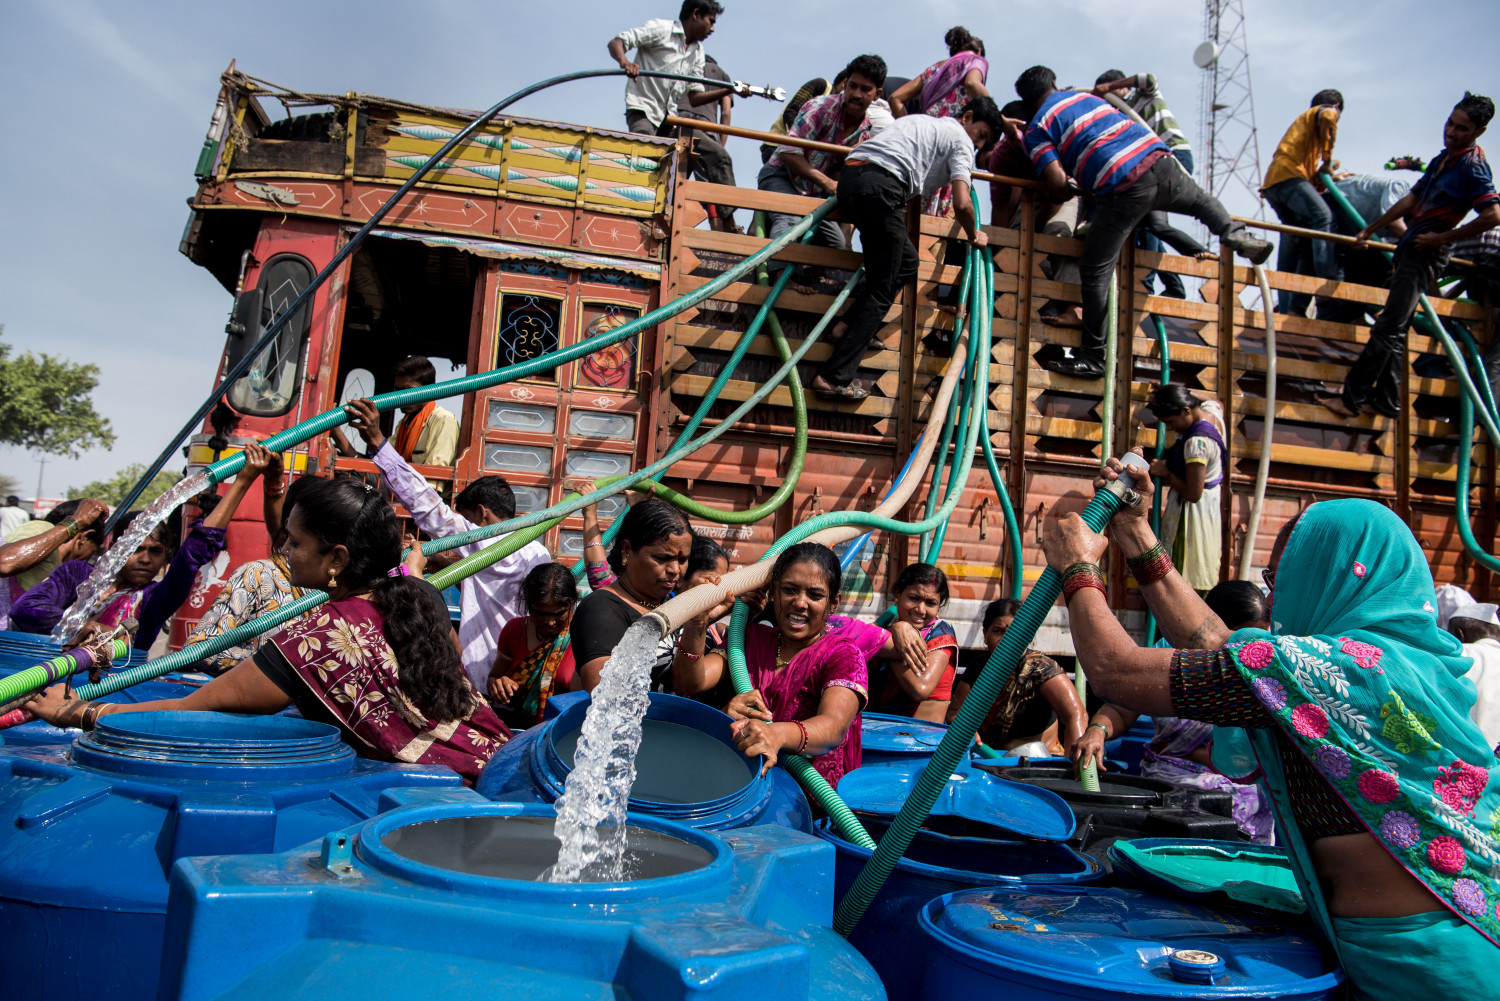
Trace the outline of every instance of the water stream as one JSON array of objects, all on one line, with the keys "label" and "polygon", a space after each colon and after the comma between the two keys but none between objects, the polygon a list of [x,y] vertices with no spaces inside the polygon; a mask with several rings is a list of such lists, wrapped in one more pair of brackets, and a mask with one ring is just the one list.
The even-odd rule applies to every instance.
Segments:
[{"label": "water stream", "polygon": [[628,628],[603,668],[599,685],[594,689],[578,742],[573,769],[566,780],[564,793],[557,800],[554,833],[560,845],[557,861],[544,876],[552,882],[613,881],[628,879],[626,814],[628,798],[635,779],[635,761],[642,737],[642,721],[649,707],[650,677],[661,637],[658,620],[643,617]]},{"label": "water stream", "polygon": [[53,642],[63,643],[101,612],[110,595],[110,590],[118,573],[151,532],[181,503],[206,489],[211,482],[206,470],[200,470],[176,483],[137,515],[112,547],[100,557],[92,573],[77,589],[74,603],[69,607],[51,633]]}]

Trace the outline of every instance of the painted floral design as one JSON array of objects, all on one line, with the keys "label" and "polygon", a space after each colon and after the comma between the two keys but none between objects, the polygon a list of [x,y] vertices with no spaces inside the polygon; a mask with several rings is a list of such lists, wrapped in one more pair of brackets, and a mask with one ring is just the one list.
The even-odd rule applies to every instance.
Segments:
[{"label": "painted floral design", "polygon": [[1399,786],[1395,774],[1379,769],[1369,769],[1361,774],[1357,781],[1358,792],[1368,801],[1377,804],[1389,803],[1399,795]]},{"label": "painted floral design", "polygon": [[1300,735],[1309,739],[1321,739],[1328,733],[1329,724],[1327,715],[1321,707],[1312,703],[1301,703],[1290,712],[1293,726]]},{"label": "painted floral design", "polygon": [[1433,838],[1429,843],[1426,852],[1428,863],[1439,872],[1450,875],[1457,874],[1463,870],[1467,862],[1466,854],[1462,845],[1455,838],[1444,835]]},{"label": "painted floral design", "polygon": [[1317,747],[1313,752],[1312,756],[1315,763],[1321,772],[1331,779],[1340,780],[1347,778],[1351,770],[1351,765],[1349,757],[1343,749],[1330,744]]},{"label": "painted floral design", "polygon": [[1379,670],[1379,673],[1385,673],[1377,667],[1384,653],[1378,646],[1355,640],[1349,637],[1341,637],[1341,650],[1352,658],[1359,667],[1368,670]]},{"label": "painted floral design", "polygon": [[1268,708],[1274,711],[1281,711],[1286,706],[1286,694],[1285,687],[1277,680],[1265,677],[1255,678],[1251,685],[1252,691],[1260,702]]},{"label": "painted floral design", "polygon": [[1244,644],[1239,651],[1239,657],[1242,664],[1246,667],[1253,670],[1261,670],[1270,665],[1274,657],[1274,649],[1269,642],[1262,640],[1257,640]]},{"label": "painted floral design", "polygon": [[1461,878],[1454,881],[1452,889],[1452,895],[1455,905],[1461,912],[1473,916],[1479,916],[1485,912],[1487,903],[1486,896],[1481,886],[1472,879]]},{"label": "painted floral design", "polygon": [[1439,769],[1439,778],[1433,782],[1434,791],[1445,804],[1467,816],[1472,816],[1474,808],[1482,795],[1489,778],[1488,772],[1478,767],[1469,765],[1461,760],[1455,760],[1453,765]]},{"label": "painted floral design", "polygon": [[1367,569],[1360,561],[1356,561],[1353,563],[1352,572],[1358,578],[1364,578],[1367,573]]},{"label": "painted floral design", "polygon": [[1382,839],[1395,848],[1408,849],[1416,845],[1420,838],[1419,827],[1414,817],[1404,811],[1394,810],[1385,814],[1380,823],[1380,832]]}]

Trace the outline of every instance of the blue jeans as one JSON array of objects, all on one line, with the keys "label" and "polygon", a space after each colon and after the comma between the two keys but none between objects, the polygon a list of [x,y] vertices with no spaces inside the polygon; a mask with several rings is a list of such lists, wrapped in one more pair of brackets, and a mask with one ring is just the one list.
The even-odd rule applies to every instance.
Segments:
[{"label": "blue jeans", "polygon": [[[1310,182],[1295,177],[1266,189],[1263,194],[1283,224],[1331,233],[1336,231],[1332,214],[1327,204]],[[1334,244],[1328,241],[1294,237],[1283,234],[1279,239],[1277,270],[1290,273],[1314,276],[1333,281],[1342,281],[1342,273]],[[1311,298],[1308,294],[1283,291],[1278,292],[1278,314],[1305,315]],[[1320,319],[1332,300],[1319,303]]]}]

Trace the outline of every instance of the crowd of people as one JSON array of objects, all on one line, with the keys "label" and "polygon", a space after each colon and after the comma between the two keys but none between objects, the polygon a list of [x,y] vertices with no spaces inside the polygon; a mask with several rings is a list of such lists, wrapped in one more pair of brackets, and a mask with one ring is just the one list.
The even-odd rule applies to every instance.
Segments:
[{"label": "crowd of people", "polygon": [[[1227,473],[1222,409],[1177,383],[1154,392],[1146,411],[1176,436],[1103,537],[1073,515],[1053,521],[1043,543],[1048,564],[1061,575],[1074,649],[1102,702],[1091,712],[1057,658],[1026,650],[972,739],[1010,756],[1062,756],[1106,766],[1106,743],[1149,714],[1155,722],[1144,773],[1232,796],[1234,818],[1247,838],[1286,845],[1312,913],[1367,997],[1397,997],[1488,966],[1500,926],[1496,743],[1500,743],[1500,615],[1465,593],[1440,592],[1411,530],[1382,505],[1356,500],[1314,503],[1280,530],[1262,589],[1247,582],[1220,583],[1220,486]],[[319,589],[329,601],[295,620],[203,660],[211,680],[181,699],[125,704],[80,701],[58,684],[29,704],[45,721],[90,729],[103,714],[163,709],[274,713],[289,708],[337,727],[362,757],[447,766],[471,783],[514,732],[544,721],[548,701],[566,691],[592,691],[625,630],[674,594],[722,579],[731,556],[666,499],[635,497],[607,550],[595,507],[583,509],[586,596],[571,569],[534,541],[479,571],[463,585],[456,630],[417,543],[514,519],[516,495],[501,475],[479,476],[448,502],[421,468],[454,463],[459,421],[435,403],[408,406],[388,436],[373,402],[361,398],[345,409],[380,477],[288,478],[277,456],[252,443],[226,493],[193,499],[200,516],[184,527],[181,508],[143,541],[111,582],[98,615],[73,642],[96,645],[123,630],[144,651],[185,600],[197,572],[224,549],[226,526],[257,479],[272,553],[236,568],[188,641],[209,639]],[[919,260],[904,219],[909,202],[955,219],[972,245],[988,244],[970,198],[975,166],[1044,185],[1037,227],[1064,236],[1089,225],[1076,271],[1083,306],[1043,317],[1082,330],[1081,345],[1046,359],[1051,370],[1089,379],[1103,375],[1105,296],[1125,242],[1207,257],[1209,250],[1170,224],[1168,213],[1193,214],[1238,254],[1259,265],[1273,251],[1192,181],[1192,150],[1151,73],[1104,72],[1090,90],[1062,90],[1048,67],[1027,68],[1003,109],[990,94],[984,42],[957,27],[943,38],[949,54],[911,79],[892,79],[879,55],[857,55],[831,80],[809,80],[770,129],[781,136],[854,147],[852,154],[768,143],[756,184],[780,195],[838,196],[842,220],[859,232],[867,274],[811,387],[833,399],[860,400],[857,363]],[[844,574],[832,549],[805,541],[781,553],[753,606],[743,648],[752,689],[733,690],[721,603],[659,641],[650,687],[724,709],[730,740],[765,770],[787,755],[806,755],[830,785],[861,765],[860,715],[867,710],[950,724],[978,679],[963,671],[945,571],[922,561],[892,574],[890,627],[840,614]],[[1398,236],[1389,301],[1334,410],[1389,409],[1393,350],[1450,244],[1500,223],[1500,207],[1477,139],[1494,111],[1488,99],[1466,94],[1446,123],[1444,151],[1410,191],[1338,172],[1332,153],[1343,96],[1324,90],[1286,133],[1265,180],[1264,196],[1284,221],[1309,230],[1335,227],[1320,190],[1326,174],[1371,220],[1357,236]],[[685,0],[678,21],[652,21],[611,38],[608,51],[628,73],[625,124],[633,131],[669,135],[668,113],[728,122],[736,88],[702,51],[722,9],[714,0]],[[104,504],[74,500],[36,521],[13,517],[14,497],[0,512],[0,626],[47,633],[63,618],[103,546]],[[1105,600],[1100,558],[1117,545],[1163,631],[1163,648],[1138,647]],[[1371,262],[1295,237],[1281,241],[1280,268],[1332,280]],[[694,168],[704,180],[733,184],[733,163],[707,131],[697,137]],[[992,652],[1013,625],[1019,601],[991,601],[975,625]],[[432,362],[413,355],[394,368],[397,390],[434,383]],[[1018,187],[994,182],[992,225],[1017,225]],[[724,78],[723,88],[635,75],[642,69]],[[1145,517],[1157,488],[1168,490],[1158,535]],[[815,241],[843,249],[850,233],[826,222]],[[454,549],[452,559],[502,544],[502,535]],[[1286,294],[1278,309],[1305,313],[1311,297]],[[737,229],[730,208],[710,213],[715,229]],[[771,213],[771,233],[784,233],[796,217]],[[333,434],[340,454],[362,456],[344,433]],[[1165,294],[1183,295],[1180,279],[1159,274]],[[1317,303],[1319,317],[1339,318],[1333,301]],[[570,479],[565,488],[586,495],[594,484]]]}]

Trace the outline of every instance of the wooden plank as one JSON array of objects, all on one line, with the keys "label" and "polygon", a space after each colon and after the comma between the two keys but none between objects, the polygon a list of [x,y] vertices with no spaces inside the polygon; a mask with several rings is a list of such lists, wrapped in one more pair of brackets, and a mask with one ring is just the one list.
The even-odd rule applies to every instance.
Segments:
[{"label": "wooden plank", "polygon": [[[810,409],[817,411],[834,411],[876,417],[889,417],[897,411],[897,401],[892,398],[873,395],[857,403],[847,403],[824,399],[808,393]],[[681,374],[673,376],[668,386],[672,393],[700,399],[715,381],[713,377]],[[757,383],[729,379],[718,398],[738,402],[746,400],[761,387]],[[792,407],[791,392],[784,386],[779,386],[763,399],[766,404],[787,407]]]},{"label": "wooden plank", "polygon": [[725,205],[753,210],[762,210],[802,217],[812,212],[823,203],[824,199],[779,193],[750,188],[722,185],[693,180],[682,185],[684,198],[704,203]]},{"label": "wooden plank", "polygon": [[[771,241],[741,234],[694,228],[681,233],[677,241],[693,249],[713,250],[745,257],[758,251]],[[863,255],[849,251],[793,243],[774,256],[776,260],[793,261],[852,271],[863,264]]]},{"label": "wooden plank", "polygon": [[[738,332],[680,325],[676,329],[675,345],[669,356],[669,368],[679,372],[694,363],[693,350],[732,351],[742,335]],[[880,349],[867,352],[859,368],[888,372],[900,370],[899,328],[888,327]],[[992,356],[996,361],[991,366],[991,381],[998,383],[1010,369],[1013,344],[996,344]],[[937,355],[922,354],[916,360],[916,374],[929,376],[942,375],[951,359]],[[759,357],[776,357],[776,349],[769,337],[757,337],[745,353]],[[831,355],[832,345],[820,341],[809,349],[803,359],[807,362],[821,362]],[[789,339],[789,346],[794,350],[803,342]]]},{"label": "wooden plank", "polygon": [[[1301,446],[1279,444],[1274,447],[1272,455],[1273,461],[1320,468],[1373,473],[1377,472],[1394,473],[1395,463],[1393,457],[1352,453]],[[1238,457],[1259,459],[1262,442],[1244,440]]]}]

